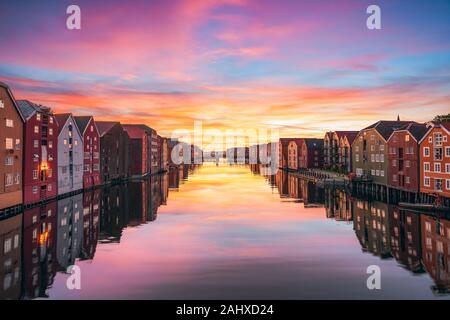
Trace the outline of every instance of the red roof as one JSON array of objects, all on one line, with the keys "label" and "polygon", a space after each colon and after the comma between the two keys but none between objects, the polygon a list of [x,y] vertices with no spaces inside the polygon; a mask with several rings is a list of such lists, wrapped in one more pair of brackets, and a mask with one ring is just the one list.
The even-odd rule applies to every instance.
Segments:
[{"label": "red roof", "polygon": [[131,125],[123,124],[123,128],[127,131],[128,134],[131,139],[142,139],[146,134],[146,130],[143,129],[135,125]]},{"label": "red roof", "polygon": [[67,121],[67,120],[71,115],[71,113],[64,113],[62,114],[54,114],[54,118],[55,117],[58,124],[58,134],[60,133],[64,126],[64,125]]}]

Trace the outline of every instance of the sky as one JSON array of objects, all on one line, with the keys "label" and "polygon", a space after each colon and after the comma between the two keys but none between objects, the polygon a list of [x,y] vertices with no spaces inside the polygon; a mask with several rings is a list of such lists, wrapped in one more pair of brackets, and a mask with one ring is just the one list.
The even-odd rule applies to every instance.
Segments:
[{"label": "sky", "polygon": [[[2,0],[0,4],[0,81],[8,83],[17,99],[26,99],[49,106],[56,112],[72,112],[76,114],[93,114],[98,120],[115,120],[125,123],[144,123],[157,130],[159,134],[170,137],[174,130],[193,130],[195,121],[202,121],[204,134],[210,128],[222,133],[227,130],[272,128],[282,137],[322,137],[326,130],[359,130],[379,120],[394,120],[399,114],[402,120],[428,121],[436,114],[448,113],[450,109],[450,1],[376,1],[320,1],[208,0],[128,1],[104,0],[16,1]],[[67,30],[66,25],[66,7],[76,3],[81,9],[81,30]],[[381,9],[381,30],[370,30],[366,27],[367,7],[376,3]]]}]

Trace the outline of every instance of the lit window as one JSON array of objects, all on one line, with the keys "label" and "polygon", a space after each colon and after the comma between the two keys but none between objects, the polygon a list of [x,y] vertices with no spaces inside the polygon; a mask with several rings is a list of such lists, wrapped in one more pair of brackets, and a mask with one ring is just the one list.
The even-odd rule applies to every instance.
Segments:
[{"label": "lit window", "polygon": [[13,139],[11,138],[6,138],[5,141],[5,147],[8,151],[9,150],[13,149]]},{"label": "lit window", "polygon": [[6,121],[6,127],[12,127],[10,128],[14,127],[14,123],[12,119],[8,119],[4,120]]},{"label": "lit window", "polygon": [[39,126],[34,126],[34,131],[35,133],[39,133]]},{"label": "lit window", "polygon": [[53,124],[53,117],[50,117],[49,119],[49,123],[52,124]]},{"label": "lit window", "polygon": [[33,179],[36,180],[37,180],[38,176],[38,170],[33,170]]},{"label": "lit window", "polygon": [[16,139],[15,142],[15,148],[16,150],[20,150],[21,142],[21,140],[20,139]]},{"label": "lit window", "polygon": [[39,146],[39,140],[34,140],[34,148],[38,148]]},{"label": "lit window", "polygon": [[53,135],[53,129],[51,128],[49,128],[49,135]]},{"label": "lit window", "polygon": [[67,145],[67,139],[64,139],[63,142],[64,145]]},{"label": "lit window", "polygon": [[91,126],[90,129],[91,132],[95,131],[94,130],[93,126]]},{"label": "lit window", "polygon": [[39,113],[37,113],[36,117],[37,121],[40,121],[41,119],[41,114]]},{"label": "lit window", "polygon": [[405,135],[405,141],[408,142],[409,142],[410,138],[410,136],[409,135]]},{"label": "lit window", "polygon": [[0,99],[0,108],[4,108],[4,104],[3,100]]}]

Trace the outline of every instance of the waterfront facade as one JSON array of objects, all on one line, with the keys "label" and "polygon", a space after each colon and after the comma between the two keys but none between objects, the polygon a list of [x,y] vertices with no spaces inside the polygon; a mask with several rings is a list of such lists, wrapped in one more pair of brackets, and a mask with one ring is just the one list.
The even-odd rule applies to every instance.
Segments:
[{"label": "waterfront facade", "polygon": [[287,155],[288,153],[287,162],[288,162],[287,167],[288,169],[297,171],[300,167],[300,157],[301,151],[303,144],[303,139],[299,138],[295,138],[290,140],[287,146]]},{"label": "waterfront facade", "polygon": [[24,140],[24,151],[26,155],[24,161],[23,186],[23,196],[24,204],[29,204],[49,199],[56,197],[58,193],[57,179],[58,133],[58,124],[50,108],[25,100],[18,100],[17,102],[20,111],[25,121]]},{"label": "waterfront facade", "polygon": [[130,139],[131,152],[132,156],[130,164],[131,170],[131,174],[133,178],[137,178],[142,177],[150,173],[148,163],[148,139],[146,131],[139,127],[135,125],[123,125],[123,127],[127,132]]},{"label": "waterfront facade", "polygon": [[438,195],[450,198],[450,123],[430,123],[428,131],[420,141],[420,154],[421,160],[420,171],[421,175],[420,182],[420,192]]},{"label": "waterfront facade", "polygon": [[0,180],[0,209],[16,206],[23,203],[22,179],[23,165],[23,158],[24,154],[23,149],[24,133],[23,135],[24,120],[19,110],[16,102],[9,88],[6,84],[0,82],[0,116],[1,120],[0,125]]},{"label": "waterfront facade", "polygon": [[352,167],[357,177],[362,177],[372,181],[377,184],[383,185],[387,185],[388,180],[387,149],[387,141],[393,131],[394,131],[409,123],[404,121],[379,121],[360,131],[352,144]]},{"label": "waterfront facade", "polygon": [[84,157],[83,180],[83,184],[84,188],[89,188],[101,184],[100,175],[100,139],[97,127],[96,126],[94,118],[91,116],[76,116],[75,119],[77,125],[82,135],[83,139]]},{"label": "waterfront facade", "polygon": [[322,139],[308,138],[304,138],[302,141],[299,158],[299,168],[310,168],[317,169],[323,167],[323,152],[324,142]]},{"label": "waterfront facade", "polygon": [[278,159],[279,157],[278,164],[279,168],[285,169],[288,168],[288,145],[291,138],[281,138],[279,139],[278,148]]},{"label": "waterfront facade", "polygon": [[128,157],[129,151],[129,138],[127,133],[119,122],[115,122],[97,121],[96,123],[100,137],[100,170],[101,182],[105,184],[115,180],[127,178],[128,174],[129,161]]},{"label": "waterfront facade", "polygon": [[74,192],[83,188],[83,167],[84,161],[83,157],[84,153],[82,136],[75,122],[74,117],[69,113],[64,114],[55,114],[55,117],[58,123],[58,155],[57,159],[58,169],[58,195]]},{"label": "waterfront facade", "polygon": [[419,175],[420,171],[419,156],[419,142],[427,131],[426,125],[412,122],[393,132],[387,142],[388,148],[387,162],[388,166],[388,183],[389,187],[411,192],[419,192],[420,180]]}]

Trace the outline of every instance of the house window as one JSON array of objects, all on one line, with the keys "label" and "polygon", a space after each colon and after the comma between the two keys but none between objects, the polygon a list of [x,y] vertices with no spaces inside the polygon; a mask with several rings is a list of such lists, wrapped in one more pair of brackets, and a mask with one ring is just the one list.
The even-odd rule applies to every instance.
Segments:
[{"label": "house window", "polygon": [[37,121],[40,121],[41,119],[41,114],[39,113],[37,113],[36,118]]},{"label": "house window", "polygon": [[375,170],[373,169],[371,169],[371,175],[374,176],[375,176]]},{"label": "house window", "polygon": [[9,238],[5,240],[4,245],[4,254],[6,254],[10,252],[12,248],[12,240],[13,239]]},{"label": "house window", "polygon": [[13,157],[6,157],[5,160],[5,165],[9,166],[7,165],[12,166],[13,164]]},{"label": "house window", "polygon": [[371,161],[372,163],[375,162],[375,154],[371,154]]},{"label": "house window", "polygon": [[442,160],[443,152],[442,148],[440,147],[438,148],[434,148],[434,160],[438,161]]},{"label": "house window", "polygon": [[33,144],[34,146],[34,148],[38,148],[39,146],[39,140],[34,140]]},{"label": "house window", "polygon": [[37,186],[33,186],[32,188],[32,192],[33,194],[37,194],[38,188]]},{"label": "house window", "polygon": [[91,126],[90,129],[91,132],[95,131],[94,130],[93,126]]},{"label": "house window", "polygon": [[53,148],[53,141],[49,141],[48,144],[49,148]]},{"label": "house window", "polygon": [[430,172],[430,163],[426,162],[424,164],[424,171],[426,172]]},{"label": "house window", "polygon": [[78,146],[78,141],[76,138],[74,141],[74,145],[77,146]]},{"label": "house window", "polygon": [[405,177],[405,182],[406,184],[410,184],[410,177],[408,176]]},{"label": "house window", "polygon": [[13,149],[13,139],[11,138],[6,138],[5,140],[6,144],[5,142],[5,147],[8,151],[9,150]]},{"label": "house window", "polygon": [[37,180],[38,178],[38,170],[33,170],[33,180]]},{"label": "house window", "polygon": [[396,182],[397,182],[397,176],[395,173],[393,176],[393,181]]},{"label": "house window", "polygon": [[430,178],[428,177],[424,177],[424,186],[426,187],[430,187]]},{"label": "house window", "polygon": [[435,163],[434,166],[434,172],[441,172],[441,164],[439,163]]},{"label": "house window", "polygon": [[437,146],[442,146],[442,134],[440,133],[435,133],[434,137],[435,141],[434,145]]},{"label": "house window", "polygon": [[385,147],[382,143],[379,148],[381,150],[379,151],[384,151]]},{"label": "house window", "polygon": [[450,147],[445,147],[445,157],[450,157]]},{"label": "house window", "polygon": [[6,173],[5,186],[9,186],[13,185],[13,175],[10,173],[8,173],[7,175]]},{"label": "house window", "polygon": [[16,150],[20,150],[21,140],[20,139],[16,139],[15,142],[15,148]]},{"label": "house window", "polygon": [[396,165],[396,160],[394,160],[396,159],[392,160],[392,166],[395,167]]},{"label": "house window", "polygon": [[53,129],[51,128],[49,128],[49,135],[53,135]]},{"label": "house window", "polygon": [[447,163],[445,166],[445,171],[446,173],[450,173],[450,163]]},{"label": "house window", "polygon": [[356,162],[359,162],[359,154],[356,154],[355,157]]},{"label": "house window", "polygon": [[20,184],[20,173],[16,173],[14,179],[14,183],[16,184]]},{"label": "house window", "polygon": [[405,167],[409,168],[410,166],[410,162],[411,161],[407,160],[405,162]]},{"label": "house window", "polygon": [[371,145],[371,151],[375,151],[375,145]]},{"label": "house window", "polygon": [[410,138],[409,135],[405,135],[405,142],[409,142]]},{"label": "house window", "polygon": [[49,119],[49,123],[52,124],[53,124],[53,117],[50,117]]},{"label": "house window", "polygon": [[4,104],[3,100],[0,99],[0,108],[4,108]]},{"label": "house window", "polygon": [[52,184],[48,184],[47,189],[48,191],[52,191]]},{"label": "house window", "polygon": [[435,190],[438,191],[442,191],[442,179],[437,178],[437,179],[434,180],[435,184]]},{"label": "house window", "polygon": [[359,146],[356,146],[355,149],[356,152],[359,152]]},{"label": "house window", "polygon": [[5,120],[6,122],[6,127],[8,127],[13,128],[14,126],[13,120],[11,119],[7,119]]},{"label": "house window", "polygon": [[450,190],[450,179],[446,179],[446,189],[449,190]]},{"label": "house window", "polygon": [[430,151],[429,147],[424,147],[424,155],[425,157],[429,157],[430,153]]},{"label": "house window", "polygon": [[34,126],[34,133],[39,133],[39,126]]},{"label": "house window", "polygon": [[48,169],[48,178],[51,178],[52,176],[52,169]]},{"label": "house window", "polygon": [[380,162],[380,159],[379,154],[376,154],[375,159],[376,157],[376,162]]}]

